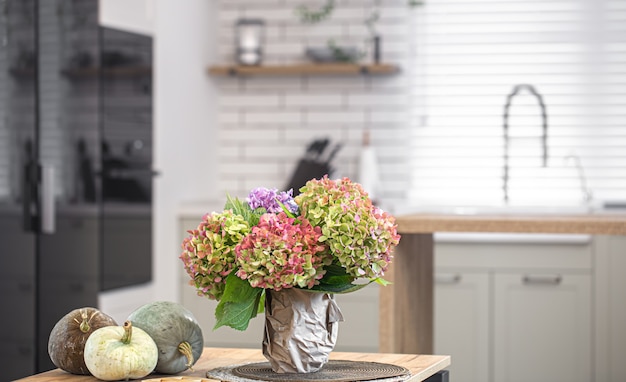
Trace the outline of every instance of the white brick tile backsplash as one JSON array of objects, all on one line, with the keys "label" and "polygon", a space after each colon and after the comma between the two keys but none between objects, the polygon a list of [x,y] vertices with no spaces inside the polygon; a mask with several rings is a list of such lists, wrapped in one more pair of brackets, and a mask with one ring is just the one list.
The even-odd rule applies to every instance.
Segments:
[{"label": "white brick tile backsplash", "polygon": [[232,26],[238,19],[242,17],[242,14],[239,8],[229,8],[221,7],[219,14],[219,20],[221,26],[227,25]]},{"label": "white brick tile backsplash", "polygon": [[288,76],[284,77],[251,77],[244,80],[243,88],[247,91],[272,90],[280,90],[287,92],[296,90],[299,91],[303,89],[305,81],[305,78],[298,76]]},{"label": "white brick tile backsplash", "polygon": [[218,145],[218,155],[221,160],[234,161],[241,160],[243,157],[243,143],[236,142],[234,143],[230,143]]},{"label": "white brick tile backsplash", "polygon": [[268,176],[272,174],[276,175],[280,173],[281,168],[279,161],[269,161],[249,160],[251,161],[246,161],[221,163],[219,170],[220,173],[230,177],[237,176],[243,176],[247,177],[256,176],[260,174],[264,175],[267,174]]},{"label": "white brick tile backsplash", "polygon": [[235,93],[231,94],[221,94],[219,100],[219,104],[221,108],[228,107],[272,107],[277,108],[281,103],[282,96],[277,94],[244,94]]},{"label": "white brick tile backsplash", "polygon": [[291,42],[293,43],[285,42],[268,42],[265,47],[264,52],[265,56],[282,55],[286,55],[297,56],[303,60],[304,60],[305,48],[301,43]]},{"label": "white brick tile backsplash", "polygon": [[357,90],[355,89],[365,90],[367,86],[367,78],[358,76],[352,77],[330,76],[325,76],[321,77],[310,77],[306,83],[306,88],[310,90],[331,90],[338,92],[345,90]]},{"label": "white brick tile backsplash", "polygon": [[378,109],[371,112],[370,117],[372,123],[400,123],[409,121],[409,114],[405,108],[399,108],[396,110],[382,110]]},{"label": "white brick tile backsplash", "polygon": [[314,93],[290,93],[285,95],[284,101],[285,107],[304,106],[330,106],[339,107],[345,103],[343,95],[335,92],[323,93],[318,92]]},{"label": "white brick tile backsplash", "polygon": [[[226,92],[232,92],[237,91],[240,87],[240,80],[229,76],[227,77],[214,77],[214,83],[216,88],[220,89],[220,96]],[[231,63],[232,56],[227,60],[229,61],[224,60],[210,64],[218,64],[222,65],[227,63]]]},{"label": "white brick tile backsplash", "polygon": [[[340,142],[343,146],[333,162],[334,175],[355,177],[363,133],[366,128],[370,131],[372,142],[379,153],[379,161],[385,182],[385,195],[398,198],[403,196],[407,183],[402,168],[408,155],[404,143],[408,135],[406,129],[408,118],[410,84],[408,74],[404,72],[390,76],[319,76],[221,77],[211,78],[218,92],[219,132],[218,137],[219,173],[218,186],[220,193],[244,198],[250,189],[261,186],[283,188],[313,139],[329,138],[332,145]],[[332,17],[317,25],[301,24],[294,13],[295,6],[302,4],[319,7],[320,0],[220,0],[220,19],[217,54],[221,61],[210,64],[230,64],[234,62],[234,22],[240,17],[256,17],[265,19],[264,64],[309,62],[304,53],[307,46],[325,47],[331,39],[341,45],[352,45],[367,50],[368,32],[363,23],[370,1],[362,0],[338,0]],[[384,0],[377,29],[383,34],[383,57],[385,62],[397,63],[406,68],[408,60],[407,46],[411,29],[408,24],[406,0]],[[362,62],[371,62],[367,56]]]},{"label": "white brick tile backsplash", "polygon": [[270,143],[280,141],[281,137],[281,132],[277,129],[260,129],[238,128],[234,128],[224,128],[220,130],[220,140],[223,142],[238,142],[244,144],[248,142],[257,142],[261,141]]},{"label": "white brick tile backsplash", "polygon": [[265,6],[265,4],[260,4],[259,6],[255,6],[251,5],[247,7],[244,13],[245,17],[256,18],[264,19],[267,24],[271,24],[281,22],[290,21],[294,21],[294,13],[293,8],[282,6],[275,7]]},{"label": "white brick tile backsplash", "polygon": [[242,197],[246,197],[250,190],[258,187],[275,188],[280,190],[284,189],[287,183],[287,177],[280,175],[282,176],[270,176],[248,177],[242,181],[243,193]]},{"label": "white brick tile backsplash", "polygon": [[361,124],[361,125],[365,123],[365,114],[363,111],[359,112],[324,112],[312,111],[307,113],[307,121],[312,124],[323,123],[342,123]]},{"label": "white brick tile backsplash", "polygon": [[219,4],[223,7],[238,7],[257,6],[278,7],[284,5],[284,0],[221,0]]},{"label": "white brick tile backsplash", "polygon": [[316,139],[322,139],[327,138],[334,143],[342,141],[346,139],[346,134],[344,130],[331,127],[323,127],[307,128],[296,127],[292,128],[286,128],[284,134],[284,140],[285,144],[294,145],[299,145],[301,148],[301,153],[303,154],[308,143]]},{"label": "white brick tile backsplash", "polygon": [[270,124],[295,123],[303,122],[303,115],[299,112],[288,112],[277,110],[269,110],[265,111],[243,111],[244,123],[247,125]]},{"label": "white brick tile backsplash", "polygon": [[402,94],[408,97],[409,95],[408,91],[410,84],[410,80],[407,76],[402,74],[407,71],[404,66],[400,66],[401,73],[399,75],[391,76],[371,77],[368,86],[369,84],[368,90],[372,92],[376,92],[378,91],[383,92],[386,94],[393,93],[398,94]]},{"label": "white brick tile backsplash", "polygon": [[408,97],[400,94],[369,93],[371,94],[347,94],[347,103],[350,108],[357,107],[363,107],[394,106],[398,107],[407,105],[409,101]]},{"label": "white brick tile backsplash", "polygon": [[236,111],[232,112],[234,111],[228,112],[222,111],[219,114],[219,116],[218,120],[220,124],[238,124],[243,120],[242,115],[238,112]]},{"label": "white brick tile backsplash", "polygon": [[272,25],[266,25],[264,29],[264,35],[265,41],[266,43],[270,43],[273,41],[279,41],[285,37],[284,34],[284,26],[281,24],[274,24]]},{"label": "white brick tile backsplash", "polygon": [[371,144],[376,147],[381,146],[387,146],[396,147],[404,145],[404,144],[409,136],[407,130],[404,126],[393,124],[370,124],[366,128],[360,129],[352,129],[346,130],[348,141],[360,143],[362,140],[364,132],[367,128],[369,132]]},{"label": "white brick tile backsplash", "polygon": [[311,38],[320,38],[324,40],[331,38],[331,36],[343,36],[347,29],[345,25],[340,24],[328,25],[324,23],[313,25],[305,25],[297,23],[299,24],[286,24],[284,28],[285,33],[284,38],[289,39],[297,39],[303,43]]},{"label": "white brick tile backsplash", "polygon": [[244,155],[246,159],[290,159],[297,158],[301,156],[303,152],[300,147],[296,147],[288,145],[279,144],[273,147],[268,147],[268,145],[262,145],[254,146],[250,145],[246,147],[244,151]]}]

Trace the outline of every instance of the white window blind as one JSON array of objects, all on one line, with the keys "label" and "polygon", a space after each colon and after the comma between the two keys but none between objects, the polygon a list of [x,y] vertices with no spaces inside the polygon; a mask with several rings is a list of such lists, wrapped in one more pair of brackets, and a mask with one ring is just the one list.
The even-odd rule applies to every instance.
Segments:
[{"label": "white window blind", "polygon": [[505,159],[503,123],[504,104],[516,84],[531,84],[542,97],[547,115],[547,168],[542,168],[541,111],[537,100],[527,90],[512,98],[509,114],[509,194],[511,204],[578,203],[582,197],[582,186],[574,155],[582,165],[588,188],[592,189],[595,199],[607,200],[626,199],[626,0],[427,0],[424,5],[415,11],[414,28],[413,64],[411,68],[413,113],[410,166],[412,176],[408,197],[414,205],[495,205],[503,203],[504,167]]}]

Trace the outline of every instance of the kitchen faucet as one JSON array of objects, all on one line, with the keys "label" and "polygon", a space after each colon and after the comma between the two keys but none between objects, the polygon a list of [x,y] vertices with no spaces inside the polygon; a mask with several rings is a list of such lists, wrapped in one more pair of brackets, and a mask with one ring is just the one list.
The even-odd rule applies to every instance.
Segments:
[{"label": "kitchen faucet", "polygon": [[504,107],[503,122],[504,152],[503,181],[503,191],[505,203],[508,203],[509,199],[509,142],[509,111],[513,97],[517,95],[521,90],[526,89],[537,99],[541,110],[542,126],[542,166],[547,167],[548,150],[547,145],[547,117],[545,105],[541,96],[532,85],[524,84],[519,84],[514,87],[512,92],[507,97],[506,102]]},{"label": "kitchen faucet", "polygon": [[592,191],[588,188],[585,173],[579,156],[571,154],[564,158],[566,164],[572,161],[577,170],[578,178],[580,189],[582,196],[582,202],[587,205],[591,203],[593,196]]}]

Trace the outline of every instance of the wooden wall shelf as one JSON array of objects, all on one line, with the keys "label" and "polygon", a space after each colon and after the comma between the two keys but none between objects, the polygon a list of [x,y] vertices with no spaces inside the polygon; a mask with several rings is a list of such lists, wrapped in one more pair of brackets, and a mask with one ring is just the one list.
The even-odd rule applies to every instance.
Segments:
[{"label": "wooden wall shelf", "polygon": [[208,69],[209,74],[216,76],[286,76],[309,75],[389,75],[397,73],[400,71],[398,66],[389,64],[348,64],[344,63],[310,64],[277,65],[251,66],[228,65],[220,66],[210,66]]}]

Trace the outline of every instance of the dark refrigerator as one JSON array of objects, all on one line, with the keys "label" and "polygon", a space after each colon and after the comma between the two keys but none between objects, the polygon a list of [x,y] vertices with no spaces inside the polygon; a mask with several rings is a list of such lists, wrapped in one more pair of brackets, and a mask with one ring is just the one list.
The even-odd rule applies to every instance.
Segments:
[{"label": "dark refrigerator", "polygon": [[54,325],[63,315],[76,308],[88,306],[97,307],[99,292],[151,281],[151,202],[153,173],[151,163],[151,42],[149,37],[103,28],[98,25],[98,2],[94,0],[0,0],[0,302],[5,311],[0,317],[0,360],[3,378],[10,380],[54,368],[47,353],[48,336]]}]

